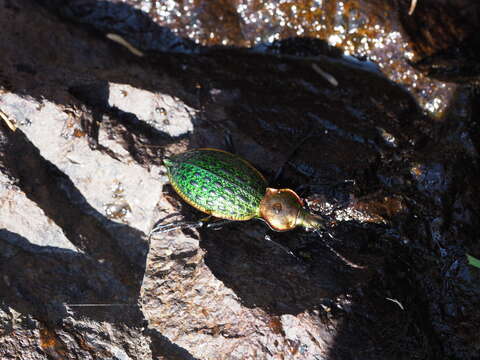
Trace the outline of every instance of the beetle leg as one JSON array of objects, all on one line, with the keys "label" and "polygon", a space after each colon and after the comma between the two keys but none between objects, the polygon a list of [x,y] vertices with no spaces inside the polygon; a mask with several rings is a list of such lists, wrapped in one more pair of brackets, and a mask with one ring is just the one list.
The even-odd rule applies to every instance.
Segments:
[{"label": "beetle leg", "polygon": [[220,219],[220,220],[208,223],[206,223],[205,227],[215,230],[220,230],[224,225],[237,221],[225,219]]},{"label": "beetle leg", "polygon": [[233,153],[231,154],[236,154],[234,143],[232,137],[231,132],[227,130],[225,133],[224,142],[225,140],[225,146],[228,152]]},{"label": "beetle leg", "polygon": [[288,163],[294,156],[297,150],[303,145],[305,141],[313,137],[315,137],[311,135],[307,135],[296,144],[287,156],[281,167],[278,169],[269,183],[274,185],[281,175],[283,173],[284,169]]},{"label": "beetle leg", "polygon": [[150,242],[151,237],[153,234],[164,233],[172,231],[179,229],[194,228],[198,228],[202,227],[205,223],[202,219],[198,221],[178,221],[165,224],[158,224],[153,227],[150,232],[148,236],[148,241]]},{"label": "beetle leg", "polygon": [[265,235],[264,238],[267,242],[268,241],[274,245],[278,247],[284,251],[289,255],[293,256],[295,259],[299,260],[299,258],[291,251],[286,247],[277,242],[273,241],[269,235]]},{"label": "beetle leg", "polygon": [[211,215],[210,215],[206,217],[199,220],[204,223],[205,227],[214,230],[219,230],[225,225],[236,221],[232,220],[226,219],[221,219],[213,220],[211,220],[216,218]]},{"label": "beetle leg", "polygon": [[[359,265],[355,263],[354,263],[339,253],[331,246],[325,241],[321,235],[320,231],[316,230],[314,230],[317,235],[322,239],[323,244],[335,255],[344,262],[344,263],[352,268],[359,269],[366,269],[367,267],[368,266]],[[334,238],[331,234],[327,232],[327,235],[333,239]]]},{"label": "beetle leg", "polygon": [[165,233],[176,230],[180,229],[193,228],[199,228],[205,226],[214,230],[218,230],[224,225],[229,223],[234,222],[234,220],[222,219],[213,222],[210,220],[214,217],[208,216],[196,221],[178,221],[162,224],[163,219],[156,223],[149,233],[148,237],[149,241],[153,234]]}]

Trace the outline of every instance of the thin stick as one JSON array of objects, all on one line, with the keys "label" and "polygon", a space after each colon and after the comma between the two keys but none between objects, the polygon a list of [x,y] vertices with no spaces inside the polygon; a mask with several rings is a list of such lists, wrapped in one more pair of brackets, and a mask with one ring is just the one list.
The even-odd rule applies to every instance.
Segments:
[{"label": "thin stick", "polygon": [[337,87],[339,83],[338,82],[336,78],[331,74],[327,72],[320,68],[317,64],[313,63],[311,65],[314,71],[320,75],[328,82],[332,85],[332,86]]},{"label": "thin stick", "polygon": [[72,304],[64,303],[63,305],[71,307],[102,307],[121,306],[137,306],[137,304],[130,304],[112,303],[108,304],[94,303],[76,304]]},{"label": "thin stick", "polygon": [[128,49],[131,53],[139,57],[143,57],[144,53],[125,40],[124,38],[117,34],[109,33],[105,36],[109,39],[123,46]]},{"label": "thin stick", "polygon": [[13,131],[14,131],[18,128],[16,126],[2,110],[0,110],[0,118],[2,118],[9,128]]},{"label": "thin stick", "polygon": [[410,9],[409,7],[408,15],[411,16],[414,12],[417,4],[417,0],[411,0]]}]

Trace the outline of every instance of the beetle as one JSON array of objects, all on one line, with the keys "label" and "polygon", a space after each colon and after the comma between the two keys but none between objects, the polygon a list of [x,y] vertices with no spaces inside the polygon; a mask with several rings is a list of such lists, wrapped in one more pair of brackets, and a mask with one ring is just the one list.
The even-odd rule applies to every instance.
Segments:
[{"label": "beetle", "polygon": [[[304,207],[302,199],[291,189],[276,189],[268,187],[265,177],[252,165],[246,160],[234,154],[216,148],[199,148],[178,154],[164,160],[169,180],[174,189],[187,203],[210,216],[229,221],[244,221],[256,218],[265,221],[272,230],[281,232],[291,230],[297,227],[316,232],[325,229],[324,220],[320,217],[309,213]],[[182,222],[157,226],[153,228],[150,234],[169,231],[186,226],[191,227],[199,227],[204,224],[204,220],[197,222]],[[358,268],[364,268],[351,262],[325,243],[329,249],[351,267]]]},{"label": "beetle", "polygon": [[266,179],[254,166],[244,159],[234,154],[222,150],[211,148],[199,148],[175,155],[164,160],[169,180],[175,191],[188,203],[199,210],[216,218],[237,221],[245,221],[255,218],[263,220],[275,231],[287,231],[299,226],[309,230],[324,229],[323,219],[306,211],[300,197],[292,189],[276,189],[268,187]]}]

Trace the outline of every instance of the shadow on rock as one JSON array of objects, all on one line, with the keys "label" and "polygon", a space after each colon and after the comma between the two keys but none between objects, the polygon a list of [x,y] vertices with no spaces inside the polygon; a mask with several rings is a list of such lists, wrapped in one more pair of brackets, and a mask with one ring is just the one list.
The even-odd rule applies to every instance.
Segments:
[{"label": "shadow on rock", "polygon": [[[318,235],[298,230],[283,234],[273,233],[267,230],[266,225],[253,221],[244,223],[230,224],[217,231],[202,231],[202,240],[200,244],[206,251],[205,261],[213,273],[242,299],[242,303],[251,308],[260,307],[272,315],[297,314],[307,311],[319,310],[322,303],[327,303],[332,299],[345,292],[345,289],[360,286],[370,278],[372,270],[360,270],[350,268],[325,247]],[[265,236],[270,237],[273,241],[266,241]]]},{"label": "shadow on rock", "polygon": [[40,321],[51,326],[59,325],[63,319],[73,313],[77,316],[84,316],[99,321],[106,321],[112,323],[122,323],[132,326],[137,326],[143,317],[139,309],[136,298],[129,287],[125,285],[112,268],[112,264],[103,264],[91,256],[65,249],[31,244],[28,240],[19,235],[6,230],[0,230],[1,254],[2,261],[0,266],[4,283],[2,287],[2,301],[22,314],[29,314]]},{"label": "shadow on rock", "polygon": [[[9,135],[8,142],[3,145],[3,164],[8,167],[10,174],[18,180],[18,186],[45,214],[52,221],[61,228],[66,237],[81,253],[47,247],[45,251],[35,254],[41,247],[32,244],[28,246],[28,240],[10,233],[6,238],[11,240],[11,247],[15,243],[22,248],[21,257],[15,256],[10,261],[19,261],[16,266],[7,266],[4,270],[13,271],[12,275],[19,274],[18,266],[25,271],[23,278],[18,275],[16,284],[32,291],[44,298],[37,304],[49,304],[51,300],[62,303],[112,303],[127,304],[138,309],[136,305],[145,268],[147,248],[143,233],[126,225],[113,222],[91,207],[69,178],[54,165],[42,157],[37,149],[25,136],[21,131]],[[44,293],[35,291],[35,285],[52,288]],[[20,267],[23,261],[30,266]],[[75,281],[76,277],[84,282]],[[31,305],[35,306],[37,302],[33,301]],[[62,298],[62,288],[65,292]]]}]

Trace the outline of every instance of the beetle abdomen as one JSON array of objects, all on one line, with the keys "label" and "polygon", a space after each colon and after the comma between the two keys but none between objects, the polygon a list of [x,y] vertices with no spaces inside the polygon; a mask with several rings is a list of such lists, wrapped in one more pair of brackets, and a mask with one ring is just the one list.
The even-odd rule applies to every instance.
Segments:
[{"label": "beetle abdomen", "polygon": [[265,178],[248,162],[233,154],[216,149],[203,148],[189,151],[172,157],[164,161],[171,184],[183,199],[196,208],[215,217],[234,220],[247,220],[259,215],[259,205],[265,193],[267,184]]}]

